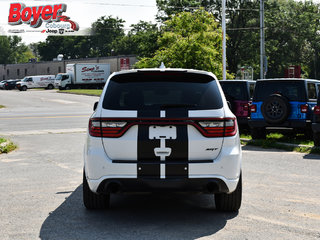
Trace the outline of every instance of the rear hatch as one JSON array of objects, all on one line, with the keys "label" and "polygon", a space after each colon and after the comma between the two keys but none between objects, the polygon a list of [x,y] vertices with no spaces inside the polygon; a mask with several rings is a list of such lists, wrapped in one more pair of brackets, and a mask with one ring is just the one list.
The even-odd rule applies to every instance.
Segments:
[{"label": "rear hatch", "polygon": [[232,112],[238,117],[247,117],[250,115],[249,108],[250,101],[249,90],[247,83],[244,81],[239,82],[241,81],[227,80],[229,81],[220,81],[220,83],[223,89],[225,95],[227,99],[230,103]]},{"label": "rear hatch", "polygon": [[154,72],[148,71],[143,71],[114,75],[109,81],[107,87],[100,116],[102,131],[102,139],[106,155],[116,163],[137,162],[142,175],[153,175],[152,171],[159,172],[156,168],[160,168],[160,162],[166,163],[166,175],[185,175],[187,163],[194,162],[212,162],[218,155],[223,145],[223,136],[235,131],[231,125],[235,123],[233,119],[224,119],[223,104],[219,88],[215,79],[212,75],[177,71]]},{"label": "rear hatch", "polygon": [[253,105],[255,111],[251,113],[251,119],[264,119],[264,111],[266,111],[263,107],[263,103],[269,99],[272,95],[277,94],[284,97],[284,98],[288,103],[289,108],[283,110],[288,112],[287,115],[288,115],[287,120],[306,120],[308,112],[304,111],[304,107],[308,103],[305,82],[300,80],[271,80],[269,81],[257,81],[252,105]]}]

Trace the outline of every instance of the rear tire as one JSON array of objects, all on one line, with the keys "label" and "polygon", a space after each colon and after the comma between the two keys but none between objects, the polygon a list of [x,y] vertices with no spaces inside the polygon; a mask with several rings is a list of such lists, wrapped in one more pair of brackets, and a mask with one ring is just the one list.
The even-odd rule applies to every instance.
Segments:
[{"label": "rear tire", "polygon": [[279,94],[272,94],[264,101],[261,107],[262,114],[266,122],[267,122],[271,124],[280,124],[284,122],[288,117],[291,111],[291,106],[288,99],[285,97]]},{"label": "rear tire", "polygon": [[110,194],[104,194],[106,195],[98,194],[97,194],[91,191],[88,184],[85,174],[85,172],[83,172],[83,202],[86,208],[90,210],[97,209],[107,209],[109,208],[110,198]]},{"label": "rear tire", "polygon": [[229,194],[225,193],[223,193],[215,194],[215,201],[216,209],[220,211],[237,211],[239,210],[241,206],[242,196],[242,177],[240,174],[240,178],[237,186],[235,191]]},{"label": "rear tire", "polygon": [[266,139],[266,132],[265,128],[251,128],[251,133],[252,139]]},{"label": "rear tire", "polygon": [[313,135],[314,146],[319,147],[320,147],[320,132],[314,132]]},{"label": "rear tire", "polygon": [[55,87],[51,84],[49,84],[47,88],[48,89],[50,90],[54,88]]}]

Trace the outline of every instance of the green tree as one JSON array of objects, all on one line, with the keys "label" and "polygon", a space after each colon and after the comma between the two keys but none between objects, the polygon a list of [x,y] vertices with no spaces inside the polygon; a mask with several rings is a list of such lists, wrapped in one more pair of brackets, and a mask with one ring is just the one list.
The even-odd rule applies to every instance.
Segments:
[{"label": "green tree", "polygon": [[[249,0],[245,1],[241,0],[228,0],[226,2],[227,32],[228,36],[227,47],[227,67],[230,72],[234,74],[237,72],[239,65],[250,65],[255,69],[259,69],[259,11],[259,1],[255,0]],[[221,0],[205,0],[201,1],[189,0],[180,1],[176,0],[157,0],[158,13],[157,17],[159,21],[163,21],[183,11],[194,12],[200,7],[204,7],[208,11],[212,13],[219,22],[221,22]]]},{"label": "green tree", "polygon": [[8,37],[4,36],[0,36],[0,64],[6,64],[10,63],[9,60],[10,55],[11,53],[10,46],[10,42]]},{"label": "green tree", "polygon": [[22,40],[20,37],[16,36],[8,36],[10,37],[4,36],[0,36],[0,53],[1,51],[0,58],[0,63],[2,64],[23,63],[28,62],[30,58],[34,58],[34,56],[29,48],[25,44],[21,42]]},{"label": "green tree", "polygon": [[63,54],[65,59],[72,59],[94,57],[100,57],[109,56],[113,54],[118,54],[118,52],[115,52],[116,46],[121,39],[125,36],[123,28],[123,20],[118,18],[107,17],[103,16],[96,21],[92,24],[92,36],[48,36],[45,42],[41,42],[35,45],[34,43],[32,47],[35,52],[38,52],[42,60],[50,61],[54,58],[56,58],[58,54]]},{"label": "green tree", "polygon": [[283,76],[285,68],[286,68],[290,65],[301,65],[304,70],[306,77],[313,77],[320,76],[318,71],[314,67],[317,63],[318,50],[320,46],[319,37],[318,33],[320,29],[319,24],[320,15],[319,10],[319,4],[316,4],[311,1],[299,2],[291,0],[274,0],[266,2],[266,53],[268,57],[269,63],[268,77],[276,77]]},{"label": "green tree", "polygon": [[36,45],[32,45],[34,51],[38,52],[42,60],[46,61],[50,61],[54,58],[56,58],[58,54],[63,54],[65,59],[69,59],[82,58],[90,57],[92,53],[91,42],[89,37],[85,36],[48,36],[45,42],[41,42]]},{"label": "green tree", "polygon": [[131,25],[132,29],[128,33],[128,34],[115,44],[115,48],[117,53],[124,54],[134,54],[140,57],[151,57],[159,47],[157,43],[157,40],[160,34],[160,32],[156,24],[153,24],[149,22],[141,21],[136,24]]},{"label": "green tree", "polygon": [[113,54],[118,54],[118,49],[115,49],[115,44],[122,39],[125,35],[123,27],[124,27],[123,23],[126,22],[118,17],[114,18],[111,16],[102,16],[97,21],[92,24],[92,32],[93,36],[90,37],[92,44],[92,55],[97,57],[104,56],[109,56]]},{"label": "green tree", "polygon": [[208,13],[203,9],[198,9],[192,13],[190,12],[185,12],[175,15],[172,19],[165,22],[163,35],[159,37],[158,42],[160,47],[152,58],[142,58],[135,66],[139,68],[152,67],[159,67],[162,61],[167,67],[180,68],[190,68],[209,71],[213,72],[218,78],[222,78],[222,31],[212,14]]},{"label": "green tree", "polygon": [[[320,43],[319,14],[320,4],[312,1],[276,0],[265,1],[266,53],[268,60],[268,70],[267,77],[284,77],[284,69],[291,65],[301,65],[304,70],[306,76],[313,78],[320,78]],[[228,68],[231,73],[236,73],[239,66],[248,65],[252,66],[255,71],[255,77],[259,77],[260,67],[260,37],[259,26],[260,22],[259,17],[259,0],[227,0],[227,32],[228,36],[227,47],[227,56]],[[208,11],[214,14],[217,20],[221,21],[221,0],[206,0],[202,1],[188,0],[157,0],[158,12],[158,19],[161,21],[168,19],[182,11],[188,11],[192,12],[202,5]]]},{"label": "green tree", "polygon": [[178,14],[182,12],[193,12],[202,7],[206,10],[209,11],[211,8],[212,4],[211,3],[215,1],[213,0],[206,0],[202,1],[198,0],[156,0],[157,8],[158,8],[157,19],[162,22],[164,22],[168,20],[173,16]]}]

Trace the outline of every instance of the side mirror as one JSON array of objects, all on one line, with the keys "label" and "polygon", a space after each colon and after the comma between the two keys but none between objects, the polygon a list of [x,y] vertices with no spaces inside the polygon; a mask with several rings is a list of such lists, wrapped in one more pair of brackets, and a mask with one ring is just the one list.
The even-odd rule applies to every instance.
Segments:
[{"label": "side mirror", "polygon": [[93,110],[94,112],[97,108],[99,102],[95,102],[94,105]]}]

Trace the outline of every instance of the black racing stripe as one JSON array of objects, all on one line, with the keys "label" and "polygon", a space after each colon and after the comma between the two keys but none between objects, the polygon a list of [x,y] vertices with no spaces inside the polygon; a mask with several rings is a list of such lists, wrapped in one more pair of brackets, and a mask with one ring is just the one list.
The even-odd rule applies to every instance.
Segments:
[{"label": "black racing stripe", "polygon": [[166,118],[187,118],[188,116],[188,110],[184,108],[169,108],[167,109],[166,110]]},{"label": "black racing stripe", "polygon": [[[166,140],[166,147],[172,148],[171,155],[166,158],[166,173],[166,178],[188,178],[188,151],[189,153],[188,144],[188,134],[187,125],[176,125],[177,133],[177,138],[170,140]],[[166,118],[188,118],[188,110],[183,108],[174,108],[166,110]],[[173,164],[168,164],[171,162],[176,162]]]},{"label": "black racing stripe", "polygon": [[[171,154],[170,156],[166,158],[166,171],[166,178],[188,178],[188,154],[189,150],[188,147],[188,135],[187,128],[186,124],[181,126],[176,126],[177,132],[177,138],[172,140],[166,140],[166,147],[171,148]],[[174,164],[170,164],[170,162],[174,162]]]},{"label": "black racing stripe", "polygon": [[160,110],[158,109],[143,109],[138,111],[138,117],[141,118],[159,118],[160,116]]},{"label": "black racing stripe", "polygon": [[[137,174],[138,178],[155,178],[160,179],[160,157],[155,157],[154,149],[160,146],[160,140],[154,139],[153,140],[149,139],[149,127],[151,126],[145,125],[139,125],[138,128],[138,145],[137,143],[138,148],[137,161],[138,161],[137,168]],[[151,118],[149,117],[160,118],[160,110],[139,110],[138,113],[138,117],[141,118],[146,117]]]}]

